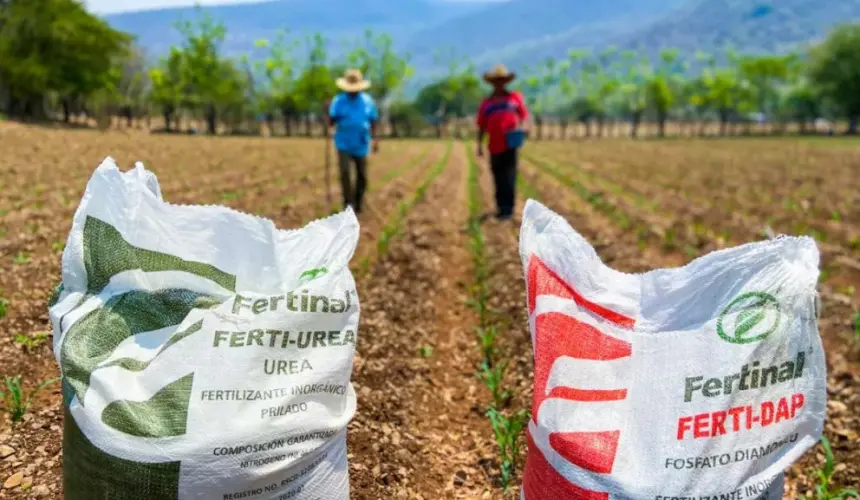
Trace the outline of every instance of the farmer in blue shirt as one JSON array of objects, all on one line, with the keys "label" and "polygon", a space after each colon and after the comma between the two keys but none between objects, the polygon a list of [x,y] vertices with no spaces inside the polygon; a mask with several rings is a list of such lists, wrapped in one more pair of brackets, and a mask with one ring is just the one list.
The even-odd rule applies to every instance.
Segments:
[{"label": "farmer in blue shirt", "polygon": [[[338,154],[340,177],[345,206],[352,206],[356,213],[361,213],[362,201],[367,184],[366,172],[368,155],[372,145],[373,153],[379,150],[377,135],[378,110],[372,97],[365,92],[371,85],[369,81],[365,80],[359,70],[349,68],[342,77],[336,80],[337,87],[343,92],[336,96],[330,104],[328,109],[329,125],[336,127],[334,139]],[[356,165],[357,177],[354,191],[351,179],[351,164]]]}]

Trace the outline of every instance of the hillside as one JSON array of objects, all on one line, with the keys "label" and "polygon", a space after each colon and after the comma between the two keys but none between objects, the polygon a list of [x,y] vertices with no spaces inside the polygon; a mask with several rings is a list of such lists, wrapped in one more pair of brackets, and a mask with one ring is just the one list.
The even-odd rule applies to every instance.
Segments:
[{"label": "hillside", "polygon": [[663,19],[627,36],[620,37],[613,42],[628,48],[644,47],[653,52],[665,47],[676,47],[687,53],[692,53],[699,49],[712,50],[732,46],[742,51],[757,52],[777,52],[789,50],[823,37],[835,24],[860,21],[860,0],[697,0],[692,2]]},{"label": "hillside", "polygon": [[[397,40],[403,40],[412,32],[428,25],[445,21],[473,11],[481,4],[481,0],[452,2],[437,0],[272,0],[256,3],[205,7],[205,11],[214,19],[224,23],[229,31],[225,49],[229,54],[251,51],[256,40],[273,37],[277,31],[285,28],[300,35],[319,31],[326,35],[336,47],[343,39],[361,34],[368,27],[390,33]],[[103,17],[114,27],[135,34],[139,43],[151,53],[163,53],[180,40],[173,26],[178,19],[192,19],[196,14],[194,7],[172,8],[107,15]]]},{"label": "hillside", "polygon": [[501,4],[485,6],[480,9],[416,33],[407,44],[407,49],[416,56],[416,63],[428,63],[423,58],[429,56],[443,42],[458,49],[462,47],[477,64],[491,64],[493,59],[505,59],[510,66],[521,66],[526,63],[539,61],[551,56],[557,57],[565,55],[571,47],[598,45],[613,37],[644,26],[682,4],[685,0],[618,0],[611,2],[576,0],[513,0]]},{"label": "hillside", "polygon": [[[247,53],[257,39],[273,37],[278,29],[288,28],[298,36],[319,30],[330,40],[332,52],[337,55],[344,40],[357,37],[367,27],[392,34],[399,49],[410,52],[414,64],[422,69],[417,79],[425,80],[443,70],[434,63],[434,56],[442,49],[454,48],[457,54],[484,68],[501,61],[518,70],[550,57],[564,57],[571,48],[602,48],[612,45],[622,48],[642,48],[653,54],[666,47],[677,47],[690,56],[698,50],[712,51],[732,45],[743,51],[783,51],[823,36],[834,24],[860,19],[860,0],[617,0],[613,2],[578,0],[475,0],[468,1],[418,0],[271,0],[262,3],[211,7],[206,9],[214,18],[227,24],[229,38],[225,48],[229,54]],[[152,54],[162,53],[179,40],[173,26],[177,19],[194,17],[193,8],[175,8],[105,16],[113,26],[137,34],[140,42]]]}]

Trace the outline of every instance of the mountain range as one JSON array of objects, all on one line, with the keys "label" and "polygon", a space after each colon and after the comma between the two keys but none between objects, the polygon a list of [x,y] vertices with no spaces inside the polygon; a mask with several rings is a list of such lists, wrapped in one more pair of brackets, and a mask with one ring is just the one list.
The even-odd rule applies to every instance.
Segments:
[{"label": "mountain range", "polygon": [[[344,42],[357,39],[367,28],[392,35],[398,49],[409,53],[420,74],[432,74],[442,70],[435,60],[440,51],[452,52],[484,68],[498,61],[518,70],[546,59],[563,57],[573,48],[601,49],[610,46],[626,49],[638,49],[654,55],[663,48],[677,48],[688,55],[701,51],[717,51],[731,46],[745,52],[769,52],[791,50],[818,39],[839,23],[860,21],[860,0],[459,0],[271,0],[252,4],[224,5],[204,8],[212,17],[226,24],[228,35],[224,51],[229,54],[253,53],[255,40],[274,37],[279,30],[286,29],[299,38],[319,31],[329,40],[331,52],[335,55],[345,47]],[[151,54],[161,54],[181,39],[173,26],[178,19],[195,17],[194,8],[171,8],[109,15],[104,18],[116,28],[136,34],[139,44]]]}]

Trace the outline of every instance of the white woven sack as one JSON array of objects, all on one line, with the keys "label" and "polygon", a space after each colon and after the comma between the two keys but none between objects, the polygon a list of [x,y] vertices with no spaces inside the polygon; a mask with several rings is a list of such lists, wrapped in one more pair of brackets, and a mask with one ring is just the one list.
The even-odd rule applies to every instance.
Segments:
[{"label": "white woven sack", "polygon": [[278,230],[271,221],[216,206],[178,206],[163,202],[156,177],[141,166],[122,174],[109,157],[93,174],[75,216],[62,261],[62,282],[50,306],[56,357],[62,371],[65,415],[64,444],[64,491],[66,500],[319,499],[348,500],[349,492],[345,430],[356,409],[356,398],[350,382],[360,307],[348,263],[356,247],[360,228],[351,210],[294,230]]},{"label": "white woven sack", "polygon": [[603,500],[607,499],[694,500],[780,499],[783,492],[783,471],[819,440],[822,430],[826,404],[826,365],[816,322],[815,303],[819,255],[814,239],[783,237],[711,253],[680,268],[654,270],[637,276],[605,267],[592,247],[563,218],[531,199],[524,210],[519,252],[526,272],[529,318],[535,358],[533,408],[528,430],[529,451],[521,496],[528,500]]}]

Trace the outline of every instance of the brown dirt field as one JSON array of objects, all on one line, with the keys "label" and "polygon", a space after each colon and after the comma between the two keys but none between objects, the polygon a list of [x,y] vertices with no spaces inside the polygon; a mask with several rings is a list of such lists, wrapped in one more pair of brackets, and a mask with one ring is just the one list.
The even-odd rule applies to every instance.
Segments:
[{"label": "brown dirt field", "polygon": [[[516,486],[504,493],[499,485],[499,464],[491,426],[485,415],[492,396],[476,374],[482,358],[475,330],[480,320],[469,304],[475,278],[469,250],[468,172],[472,145],[430,141],[383,141],[381,153],[371,159],[367,209],[361,216],[361,239],[352,263],[362,303],[361,324],[353,379],[359,407],[348,434],[352,499],[519,499]],[[538,199],[567,218],[593,244],[605,263],[629,273],[682,264],[708,251],[761,238],[765,224],[777,232],[810,232],[820,238],[823,260],[821,333],[827,349],[830,399],[826,433],[833,444],[838,466],[834,484],[853,487],[860,483],[860,352],[853,342],[851,324],[860,306],[860,250],[853,243],[860,225],[860,179],[855,172],[860,149],[826,147],[799,141],[712,140],[708,141],[616,141],[532,142],[522,156],[517,214],[528,196]],[[71,219],[90,173],[108,154],[123,168],[140,159],[159,176],[165,200],[180,203],[222,204],[273,219],[279,227],[297,227],[339,206],[336,166],[332,165],[333,208],[326,204],[322,141],[318,139],[224,138],[154,135],[135,130],[108,131],[48,129],[0,123],[0,298],[8,300],[8,315],[0,320],[0,376],[21,374],[27,388],[57,375],[50,339],[30,349],[17,345],[15,335],[49,332],[46,301],[59,279],[60,257]],[[513,393],[505,411],[530,407],[532,375],[531,345],[524,302],[524,281],[517,248],[519,220],[501,223],[490,218],[480,224],[486,240],[490,320],[499,327],[497,356],[510,362],[504,380]],[[0,499],[62,498],[62,420],[57,383],[38,395],[23,423],[15,425],[0,415],[0,456],[0,484],[21,471],[29,487],[0,488]],[[818,449],[809,452],[789,473],[786,499],[810,493],[824,457]],[[483,212],[493,212],[493,191],[485,160],[478,164]],[[392,233],[386,252],[379,251],[382,235]],[[524,444],[513,485],[518,485],[525,451]],[[423,197],[412,199],[420,185],[426,187]]]}]

